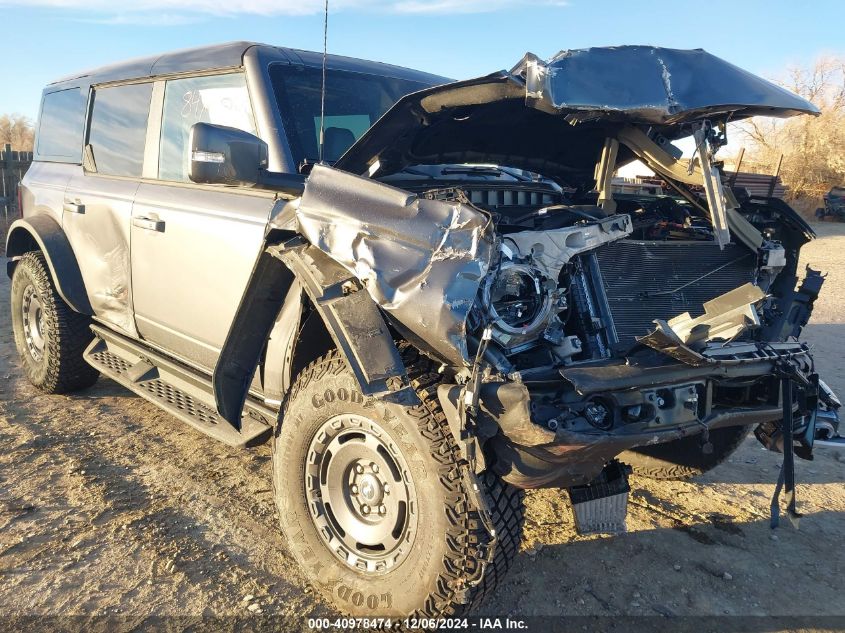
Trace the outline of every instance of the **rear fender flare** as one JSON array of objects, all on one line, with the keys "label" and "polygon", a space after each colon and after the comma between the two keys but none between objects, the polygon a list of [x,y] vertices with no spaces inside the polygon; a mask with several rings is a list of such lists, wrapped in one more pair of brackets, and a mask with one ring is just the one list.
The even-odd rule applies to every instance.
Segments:
[{"label": "rear fender flare", "polygon": [[87,315],[93,315],[93,310],[91,306],[78,263],[70,243],[60,225],[49,215],[36,215],[16,220],[11,226],[6,240],[7,274],[11,278],[18,259],[28,252],[39,250],[43,253],[56,288],[62,299],[75,311]]}]

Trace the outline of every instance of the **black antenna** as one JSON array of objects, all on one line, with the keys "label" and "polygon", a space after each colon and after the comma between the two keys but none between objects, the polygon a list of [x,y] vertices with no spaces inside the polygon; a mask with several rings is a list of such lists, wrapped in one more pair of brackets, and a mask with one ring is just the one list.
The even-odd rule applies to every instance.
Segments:
[{"label": "black antenna", "polygon": [[325,0],[324,21],[324,42],[322,62],[321,104],[320,126],[319,137],[319,162],[323,163],[324,130],[325,108],[326,80],[327,44],[328,14],[328,0]]}]

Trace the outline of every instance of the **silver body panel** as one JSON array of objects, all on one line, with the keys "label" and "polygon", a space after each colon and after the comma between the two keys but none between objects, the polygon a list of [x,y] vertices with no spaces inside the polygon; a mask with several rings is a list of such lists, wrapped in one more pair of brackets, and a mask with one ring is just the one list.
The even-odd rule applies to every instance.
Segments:
[{"label": "silver body panel", "polygon": [[[241,71],[245,74],[257,135],[269,145],[268,170],[291,173],[296,170],[267,71],[270,64],[321,65],[321,55],[243,41],[214,46],[173,52],[95,69],[58,80],[45,88],[45,94],[76,88],[84,95],[99,86],[148,81],[154,83],[141,178],[107,177],[85,171],[79,161],[51,162],[51,157],[38,155],[23,182],[24,216],[47,214],[63,227],[79,265],[95,319],[206,371],[213,369],[263,241],[268,221],[283,205],[274,193],[243,187],[223,187],[157,180],[165,81]],[[338,56],[328,56],[328,67],[414,79],[429,84],[442,83],[450,80],[410,69]],[[278,398],[284,385],[283,357],[272,361],[280,365],[255,376]],[[292,330],[279,323],[270,338],[270,349],[285,354]]]},{"label": "silver body panel", "polygon": [[[256,257],[263,244],[264,231],[275,202],[274,195],[177,184],[143,182],[138,189],[132,213],[131,233],[135,320],[141,337],[185,359],[209,369],[213,368],[230,326]],[[143,222],[151,219],[156,225]]]},{"label": "silver body panel", "polygon": [[132,276],[130,270],[130,219],[134,197],[140,183],[134,180],[85,174],[81,166],[74,166],[72,176],[65,191],[61,224],[77,258],[91,305],[98,319],[130,336],[138,336],[133,316],[132,295]]},{"label": "silver body panel", "polygon": [[61,226],[62,220],[62,213],[65,191],[69,182],[77,167],[70,164],[42,162],[36,161],[31,164],[22,182],[22,193],[25,215],[47,215],[51,217]]}]

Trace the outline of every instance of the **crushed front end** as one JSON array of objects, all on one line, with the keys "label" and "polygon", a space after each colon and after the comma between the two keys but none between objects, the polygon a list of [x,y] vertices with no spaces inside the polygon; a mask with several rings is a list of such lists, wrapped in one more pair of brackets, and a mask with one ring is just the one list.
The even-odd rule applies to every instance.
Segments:
[{"label": "crushed front end", "polygon": [[[800,218],[780,201],[748,199],[733,211],[760,233],[758,248],[730,241],[721,249],[706,216],[693,214],[693,207],[675,198],[615,200],[617,211],[609,214],[596,203],[525,206],[471,204],[468,192],[450,187],[413,193],[326,167],[315,167],[295,216],[300,233],[358,279],[386,317],[395,337],[405,339],[441,362],[443,380],[437,392],[457,436],[474,444],[477,471],[490,467],[510,483],[523,488],[576,486],[592,482],[609,462],[627,451],[698,436],[701,450],[708,452],[710,432],[737,426],[759,426],[774,444],[783,412],[782,385],[785,376],[791,376],[793,436],[809,451],[818,425],[837,424],[836,402],[816,376],[809,348],[798,340],[824,279],[808,268],[799,284],[797,277],[798,249],[813,236]],[[350,189],[357,192],[354,213],[342,203]],[[514,182],[513,199],[519,199],[519,182]]]},{"label": "crushed front end", "polygon": [[[516,487],[574,487],[598,481],[617,457],[665,445],[667,453],[692,436],[703,454],[714,451],[713,435],[730,428],[751,427],[768,447],[808,457],[815,439],[837,436],[839,402],[815,373],[810,350],[799,338],[824,281],[819,271],[798,269],[800,247],[814,237],[811,228],[782,200],[749,196],[730,188],[714,155],[725,140],[726,121],[757,115],[787,116],[818,113],[813,105],[702,51],[621,47],[564,52],[548,63],[529,55],[512,70],[404,96],[332,166],[314,165],[301,198],[272,220],[269,235],[295,237],[267,249],[294,270],[312,268],[314,282],[303,285],[361,380],[363,393],[385,398],[389,381],[404,379],[398,355],[372,352],[394,339],[404,339],[441,364],[440,402],[474,472],[490,468]],[[638,158],[669,185],[672,196],[615,195],[611,178],[616,168]],[[696,156],[683,160],[671,141],[690,135],[696,142]]]}]

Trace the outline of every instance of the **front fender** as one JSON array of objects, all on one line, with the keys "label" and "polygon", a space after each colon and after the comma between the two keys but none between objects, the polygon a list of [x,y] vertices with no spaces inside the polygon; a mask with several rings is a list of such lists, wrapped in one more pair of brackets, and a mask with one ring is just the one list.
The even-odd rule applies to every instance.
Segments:
[{"label": "front fender", "polygon": [[93,310],[88,297],[78,263],[69,241],[61,227],[52,217],[45,215],[36,215],[16,220],[11,226],[6,241],[7,273],[11,278],[16,264],[16,259],[28,252],[37,249],[43,253],[53,281],[60,296],[74,311],[93,316]]},{"label": "front fender", "polygon": [[213,384],[218,413],[236,428],[240,428],[242,409],[263,349],[294,280],[298,281],[322,318],[326,328],[358,381],[364,395],[383,395],[392,391],[387,382],[396,377],[407,386],[406,372],[390,331],[373,299],[345,269],[298,236],[283,243],[272,230],[257,260],[226,339],[213,374]]}]

